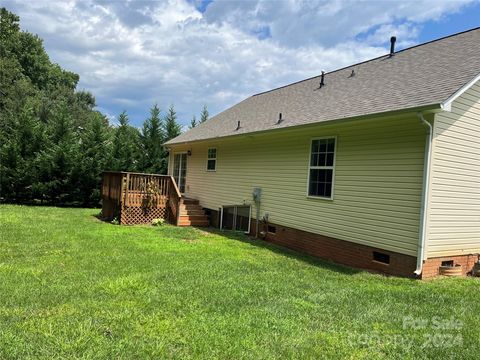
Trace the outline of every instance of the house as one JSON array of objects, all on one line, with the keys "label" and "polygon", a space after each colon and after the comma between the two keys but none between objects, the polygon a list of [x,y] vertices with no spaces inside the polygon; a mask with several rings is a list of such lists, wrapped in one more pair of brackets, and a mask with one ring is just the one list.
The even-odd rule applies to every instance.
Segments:
[{"label": "house", "polygon": [[480,27],[396,52],[393,37],[390,54],[251,96],[165,144],[170,152],[169,174],[174,177],[184,197],[197,200],[209,216],[212,225],[247,231],[267,241],[343,264],[402,276],[426,278],[437,275],[441,265],[461,265],[464,273],[472,269],[480,249]]}]

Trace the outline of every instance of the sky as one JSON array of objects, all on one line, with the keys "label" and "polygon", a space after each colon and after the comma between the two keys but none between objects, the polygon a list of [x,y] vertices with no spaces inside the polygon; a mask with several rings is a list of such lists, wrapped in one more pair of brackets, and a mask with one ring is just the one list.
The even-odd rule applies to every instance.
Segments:
[{"label": "sky", "polygon": [[138,126],[148,117],[150,107],[156,102],[164,112],[173,103],[181,123],[186,126],[194,115],[198,118],[203,105],[207,105],[211,116],[218,113],[251,95],[339,68],[388,53],[390,36],[397,36],[397,50],[479,26],[480,26],[480,2],[476,0],[345,1],[341,0],[303,1],[294,0],[274,1],[166,0],[162,1],[36,0],[0,0],[0,5],[20,16],[22,29],[38,34],[44,41],[45,47],[52,60],[64,68],[80,75],[78,89],[90,91],[95,96],[98,108],[115,124],[118,114],[126,110],[133,125]]}]

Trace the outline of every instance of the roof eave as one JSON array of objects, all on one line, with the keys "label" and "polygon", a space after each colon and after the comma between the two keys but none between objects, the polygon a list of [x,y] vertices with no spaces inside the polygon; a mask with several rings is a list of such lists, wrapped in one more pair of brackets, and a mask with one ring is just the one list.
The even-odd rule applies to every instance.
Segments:
[{"label": "roof eave", "polygon": [[463,86],[443,102],[440,105],[440,106],[442,110],[450,112],[453,101],[454,101],[473,86],[476,82],[480,80],[480,73],[471,80]]},{"label": "roof eave", "polygon": [[240,134],[235,134],[201,139],[176,142],[170,142],[171,140],[161,145],[166,147],[184,145],[200,142],[224,139],[242,136],[249,136],[262,133],[270,132],[274,132],[291,129],[296,129],[304,127],[315,126],[322,124],[329,124],[333,122],[342,122],[387,117],[395,116],[408,113],[427,112],[437,112],[443,110],[441,103],[432,104],[403,109],[357,116],[345,118],[341,118],[318,122],[283,127],[275,129],[259,130],[257,131],[247,132]]}]

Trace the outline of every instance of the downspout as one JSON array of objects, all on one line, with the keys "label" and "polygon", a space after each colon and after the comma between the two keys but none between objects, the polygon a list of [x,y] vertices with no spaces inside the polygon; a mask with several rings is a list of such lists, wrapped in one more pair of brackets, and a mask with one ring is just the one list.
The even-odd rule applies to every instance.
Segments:
[{"label": "downspout", "polygon": [[417,116],[422,123],[428,127],[428,133],[426,137],[423,177],[422,199],[421,204],[421,213],[419,235],[419,240],[417,254],[417,263],[415,273],[418,277],[421,275],[423,268],[423,262],[425,254],[425,250],[427,226],[427,219],[428,205],[429,193],[430,177],[431,159],[433,136],[433,126],[426,120],[421,112],[417,112]]}]

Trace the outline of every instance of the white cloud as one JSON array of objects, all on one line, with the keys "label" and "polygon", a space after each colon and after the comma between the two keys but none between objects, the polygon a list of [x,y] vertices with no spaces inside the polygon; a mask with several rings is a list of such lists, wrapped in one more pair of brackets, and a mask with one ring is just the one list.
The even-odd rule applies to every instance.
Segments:
[{"label": "white cloud", "polygon": [[[367,31],[373,27],[384,25],[393,25],[400,21],[407,21],[415,23],[427,20],[434,20],[459,9],[465,4],[472,1],[466,0],[453,1],[449,0],[391,1],[354,1],[344,0],[310,1],[290,0],[288,1],[224,1],[213,2],[207,9],[205,16],[206,20],[212,23],[228,23],[247,32],[255,28],[268,26],[273,38],[281,44],[291,47],[322,44],[328,46],[351,39],[360,33]],[[376,44],[383,44],[382,41]]]},{"label": "white cloud", "polygon": [[399,47],[415,44],[422,21],[440,18],[446,14],[459,9],[468,1],[454,1],[362,2],[330,0],[319,2],[295,1],[220,1],[211,3],[203,14],[195,7],[195,3],[184,0],[172,0],[160,2],[127,1],[123,2],[57,0],[24,2],[10,0],[1,3],[21,16],[21,27],[45,39],[45,45],[53,60],[63,67],[78,73],[81,78],[79,87],[93,92],[100,109],[109,114],[117,114],[126,108],[135,124],[139,124],[148,114],[148,108],[156,102],[165,109],[174,102],[183,123],[187,124],[194,113],[198,114],[203,104],[207,104],[212,115],[252,94],[318,74],[323,69],[329,70],[383,54],[390,35],[397,34]]}]

